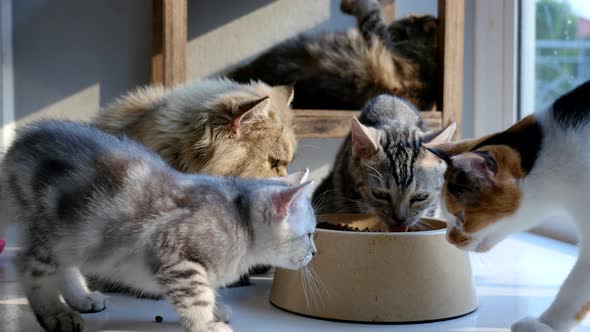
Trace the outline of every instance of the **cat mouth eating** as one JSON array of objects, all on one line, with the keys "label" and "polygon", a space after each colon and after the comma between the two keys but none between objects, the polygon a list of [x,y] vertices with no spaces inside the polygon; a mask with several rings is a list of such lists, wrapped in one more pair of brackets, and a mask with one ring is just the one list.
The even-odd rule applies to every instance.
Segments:
[{"label": "cat mouth eating", "polygon": [[407,232],[408,230],[408,226],[402,225],[388,225],[388,228],[389,232]]}]

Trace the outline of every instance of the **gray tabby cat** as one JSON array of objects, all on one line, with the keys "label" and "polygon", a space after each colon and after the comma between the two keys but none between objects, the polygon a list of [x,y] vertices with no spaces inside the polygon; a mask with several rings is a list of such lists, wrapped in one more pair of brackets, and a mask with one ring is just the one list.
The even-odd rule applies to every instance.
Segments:
[{"label": "gray tabby cat", "polygon": [[309,263],[316,251],[312,235],[315,228],[315,217],[308,197],[304,194],[311,182],[302,183],[308,173],[296,174],[282,180],[250,180],[181,173],[168,166],[159,156],[134,142],[105,133],[91,126],[69,122],[48,121],[23,128],[2,163],[1,182],[4,197],[12,199],[19,220],[24,226],[24,243],[17,264],[28,300],[40,324],[48,331],[83,331],[83,322],[78,312],[96,312],[105,309],[105,297],[88,289],[82,274],[92,274],[109,281],[122,283],[152,293],[162,293],[175,308],[186,331],[232,331],[226,323],[230,313],[215,300],[215,289],[234,281],[256,264],[266,264],[296,270]]},{"label": "gray tabby cat", "polygon": [[454,123],[441,131],[429,132],[418,112],[406,101],[390,95],[381,95],[371,100],[363,109],[359,118],[352,120],[351,133],[344,141],[337,156],[333,170],[314,192],[313,201],[318,213],[376,213],[393,231],[416,224],[422,216],[433,216],[438,206],[438,193],[442,184],[445,165],[432,154],[421,148],[421,144],[427,142],[449,142],[456,128]]}]

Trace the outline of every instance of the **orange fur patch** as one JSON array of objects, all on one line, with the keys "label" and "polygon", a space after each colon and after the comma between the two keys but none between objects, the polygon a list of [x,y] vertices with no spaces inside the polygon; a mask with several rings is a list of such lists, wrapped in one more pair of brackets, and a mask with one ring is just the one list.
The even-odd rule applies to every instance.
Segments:
[{"label": "orange fur patch", "polygon": [[450,213],[455,215],[462,211],[464,212],[465,220],[463,227],[464,232],[468,234],[476,232],[488,226],[501,218],[511,214],[518,208],[521,198],[521,192],[517,184],[517,180],[524,177],[524,173],[520,166],[520,158],[518,153],[509,147],[503,146],[485,146],[479,151],[487,151],[493,156],[497,163],[498,167],[498,172],[493,178],[495,185],[487,190],[479,193],[477,205],[464,204],[446,191],[442,191]]},{"label": "orange fur patch", "polygon": [[[514,213],[520,204],[522,194],[517,182],[526,176],[526,172],[522,167],[521,156],[520,152],[506,145],[496,144],[498,145],[483,145],[475,151],[487,152],[495,160],[499,171],[492,177],[494,185],[482,186],[480,191],[473,193],[466,193],[466,195],[477,195],[469,199],[458,198],[449,193],[447,189],[449,182],[455,180],[452,174],[457,171],[450,167],[445,176],[446,184],[441,193],[446,203],[448,211],[454,215],[464,212],[463,234],[457,229],[452,229],[449,233],[449,240],[460,247],[468,244],[469,235],[477,232],[503,218]],[[493,134],[482,138],[436,146],[451,156],[471,151],[480,144],[485,143]],[[529,116],[520,121],[505,132],[512,133],[525,133],[530,126],[535,125],[535,117]],[[514,139],[527,140],[524,134],[518,135]]]},{"label": "orange fur patch", "polygon": [[471,243],[471,239],[463,234],[458,228],[454,228],[449,232],[448,237],[449,242],[460,247],[464,247],[469,245]]},{"label": "orange fur patch", "polygon": [[587,303],[576,313],[575,318],[578,322],[581,322],[586,316],[590,310],[590,303]]}]

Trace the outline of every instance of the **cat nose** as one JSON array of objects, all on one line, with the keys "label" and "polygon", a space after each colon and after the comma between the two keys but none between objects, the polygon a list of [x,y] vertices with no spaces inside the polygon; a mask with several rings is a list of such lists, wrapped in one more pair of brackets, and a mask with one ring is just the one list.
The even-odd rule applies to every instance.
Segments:
[{"label": "cat nose", "polygon": [[398,225],[401,225],[405,223],[406,222],[406,218],[397,217],[397,216],[393,218],[394,223]]},{"label": "cat nose", "polygon": [[393,219],[396,223],[401,224],[407,221],[408,219],[408,215],[404,213],[405,214],[400,214],[396,213],[395,215],[394,213]]}]

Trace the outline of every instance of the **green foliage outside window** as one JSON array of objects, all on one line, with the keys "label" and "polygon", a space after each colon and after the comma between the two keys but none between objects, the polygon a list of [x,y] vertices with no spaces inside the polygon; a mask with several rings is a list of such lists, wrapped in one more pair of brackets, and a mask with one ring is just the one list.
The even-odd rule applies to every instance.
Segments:
[{"label": "green foliage outside window", "polygon": [[[546,107],[558,96],[590,78],[590,46],[587,42],[581,43],[575,40],[583,40],[577,37],[578,25],[581,20],[572,9],[569,1],[551,0],[536,0],[536,71],[535,108]],[[588,0],[575,0],[579,2]],[[583,38],[588,42],[589,38]]]}]

